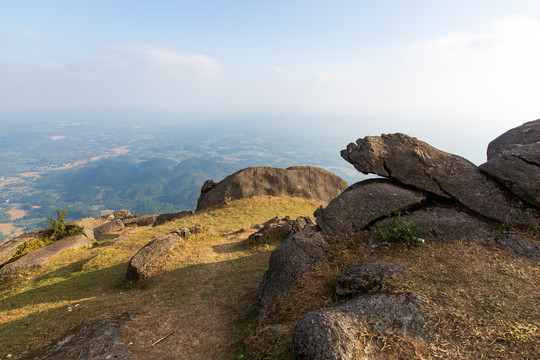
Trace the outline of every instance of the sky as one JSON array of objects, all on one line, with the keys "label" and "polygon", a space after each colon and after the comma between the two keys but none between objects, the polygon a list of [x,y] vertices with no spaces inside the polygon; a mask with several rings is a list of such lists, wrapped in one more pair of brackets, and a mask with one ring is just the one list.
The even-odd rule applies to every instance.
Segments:
[{"label": "sky", "polygon": [[14,1],[0,0],[0,108],[134,107],[182,112],[191,111],[236,114],[285,114],[350,115],[396,118],[417,123],[419,130],[427,126],[434,132],[448,129],[492,135],[539,117],[540,81],[540,1],[461,0],[299,1],[208,1],[100,1]]}]

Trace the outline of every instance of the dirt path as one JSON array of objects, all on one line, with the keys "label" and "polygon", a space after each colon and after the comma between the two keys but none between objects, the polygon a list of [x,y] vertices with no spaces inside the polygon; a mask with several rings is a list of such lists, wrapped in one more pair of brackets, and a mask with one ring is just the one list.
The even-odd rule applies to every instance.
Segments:
[{"label": "dirt path", "polygon": [[[172,271],[159,279],[160,285],[165,293],[161,297],[171,300],[158,302],[145,314],[139,314],[129,325],[124,337],[127,343],[133,342],[132,349],[135,354],[135,359],[232,359],[239,353],[242,339],[242,329],[255,317],[258,301],[256,297],[257,287],[268,262],[269,252],[247,253],[237,238],[226,241],[221,238],[216,241],[200,247],[196,245],[191,249],[184,249],[183,254],[177,253],[168,263],[188,262],[200,259],[201,263],[192,265]],[[150,345],[168,334],[168,337],[154,346]]]}]

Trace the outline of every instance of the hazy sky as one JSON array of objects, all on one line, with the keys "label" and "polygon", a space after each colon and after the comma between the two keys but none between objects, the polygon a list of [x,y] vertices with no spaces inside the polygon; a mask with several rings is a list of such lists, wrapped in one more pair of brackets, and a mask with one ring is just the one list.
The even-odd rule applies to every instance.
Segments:
[{"label": "hazy sky", "polygon": [[0,107],[23,107],[130,106],[159,109],[240,113],[291,112],[322,114],[372,115],[456,121],[456,126],[492,126],[505,129],[540,117],[540,0],[394,1],[280,1],[110,1],[30,1],[0,1]]}]

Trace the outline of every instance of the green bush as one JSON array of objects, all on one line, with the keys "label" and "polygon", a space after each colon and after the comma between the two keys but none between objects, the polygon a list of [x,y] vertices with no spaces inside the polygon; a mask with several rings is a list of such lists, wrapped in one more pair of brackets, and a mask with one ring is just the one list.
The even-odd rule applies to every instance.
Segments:
[{"label": "green bush", "polygon": [[49,223],[49,228],[52,232],[49,237],[52,239],[57,240],[70,236],[73,236],[81,234],[84,228],[77,226],[66,226],[65,219],[68,212],[64,209],[56,209],[57,213],[57,219],[55,220],[50,217],[46,218]]},{"label": "green bush", "polygon": [[391,221],[390,224],[381,227],[377,226],[372,227],[371,230],[375,231],[379,235],[386,241],[391,242],[405,243],[407,246],[412,247],[419,245],[423,241],[420,237],[423,231],[421,227],[417,226],[414,222],[409,223],[401,221],[401,215],[399,212],[397,215],[390,217]]},{"label": "green bush", "polygon": [[57,220],[52,219],[51,217],[47,217],[47,221],[50,223],[49,227],[52,231],[52,233],[51,237],[59,239],[68,235],[67,232],[65,220],[67,214],[67,210],[63,209],[62,210],[57,208],[56,210],[57,212]]}]

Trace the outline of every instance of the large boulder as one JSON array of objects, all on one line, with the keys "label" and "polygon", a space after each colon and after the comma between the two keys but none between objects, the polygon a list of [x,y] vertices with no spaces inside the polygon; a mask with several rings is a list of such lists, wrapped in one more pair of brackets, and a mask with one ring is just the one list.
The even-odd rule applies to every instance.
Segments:
[{"label": "large boulder", "polygon": [[363,352],[363,345],[359,338],[362,334],[366,335],[370,333],[385,335],[397,334],[407,338],[423,341],[430,341],[434,339],[435,333],[429,328],[427,321],[420,308],[421,300],[413,294],[378,294],[369,296],[362,296],[335,307],[319,309],[310,313],[300,320],[296,326],[293,337],[293,346],[298,360],[354,359]]},{"label": "large boulder", "polygon": [[360,182],[353,185],[337,197],[333,199],[317,218],[317,223],[324,233],[331,236],[343,236],[352,234],[362,229],[372,222],[376,220],[397,212],[411,210],[420,206],[428,201],[429,197],[425,193],[407,188],[390,180],[382,179],[373,179]]},{"label": "large boulder", "polygon": [[[467,241],[476,241],[487,240],[493,236],[494,230],[492,226],[477,217],[463,210],[460,206],[454,205],[430,205],[410,213],[401,214],[398,219],[390,217],[378,221],[374,223],[374,227],[383,228],[391,226],[394,221],[398,221],[403,224],[412,225],[417,227],[421,230],[418,235],[427,241],[438,242]],[[370,236],[367,242],[371,244],[384,240],[375,232],[370,230]]]},{"label": "large boulder", "polygon": [[86,236],[81,234],[59,240],[51,244],[33,251],[23,256],[17,260],[4,266],[0,270],[0,279],[10,276],[24,269],[27,269],[40,267],[56,255],[65,250],[82,248],[83,247],[91,247],[92,243]]},{"label": "large boulder", "polygon": [[94,229],[94,235],[96,238],[100,238],[114,232],[124,229],[125,226],[122,220],[118,219],[116,219],[109,222],[107,222],[99,226]]},{"label": "large boulder", "polygon": [[369,136],[348,145],[346,149],[341,151],[342,157],[363,173],[371,173],[390,178],[403,184],[415,187],[447,199],[454,199],[478,214],[497,221],[523,225],[536,225],[540,219],[540,210],[524,203],[495,180],[483,172],[476,166],[462,157],[441,151],[413,137],[400,133],[378,136]]},{"label": "large boulder", "polygon": [[130,315],[124,315],[118,317],[86,322],[76,327],[54,342],[44,347],[30,352],[19,358],[19,360],[55,360],[78,359],[102,359],[129,360],[133,358],[133,354],[123,339],[122,334],[125,328],[126,324],[130,319]]},{"label": "large boulder", "polygon": [[258,297],[260,301],[259,318],[263,316],[272,306],[294,291],[300,279],[309,273],[313,267],[326,261],[329,245],[324,239],[320,232],[314,226],[305,228],[305,229],[289,237],[277,248],[271,253],[269,264],[269,268],[264,274],[258,288]]},{"label": "large boulder", "polygon": [[515,128],[509,130],[495,139],[488,145],[487,156],[488,162],[494,156],[501,153],[503,151],[516,145],[523,145],[540,142],[540,119],[525,123]]},{"label": "large boulder", "polygon": [[493,155],[487,163],[481,164],[479,168],[499,181],[511,191],[525,201],[535,206],[540,208],[540,141],[524,145],[515,145],[500,152]]},{"label": "large boulder", "polygon": [[263,195],[278,196],[291,196],[328,202],[348,187],[347,183],[339,177],[323,169],[309,166],[296,166],[285,169],[266,167],[252,167],[241,170],[227,177],[219,183],[208,181],[203,185],[197,206],[197,212],[214,205],[219,205],[229,200],[235,200]]},{"label": "large boulder", "polygon": [[200,232],[203,227],[199,225],[192,228],[184,228],[161,236],[151,241],[138,251],[131,259],[128,265],[126,277],[126,281],[137,281],[148,277],[152,268],[172,250],[185,242],[185,238],[191,233]]}]

